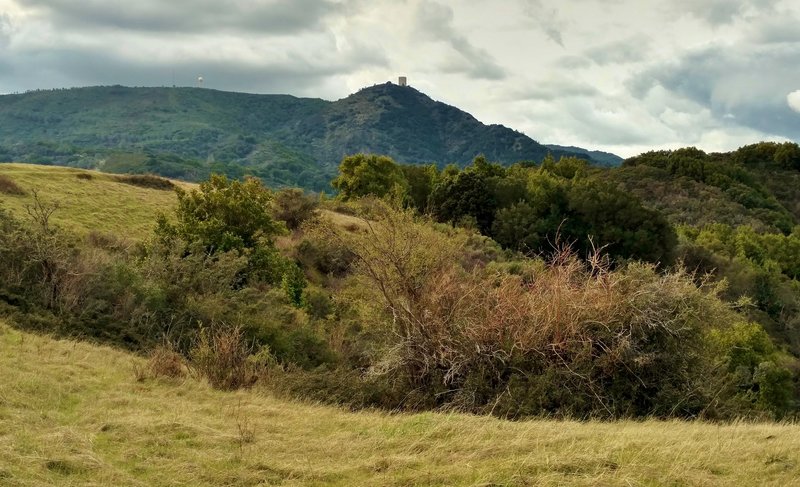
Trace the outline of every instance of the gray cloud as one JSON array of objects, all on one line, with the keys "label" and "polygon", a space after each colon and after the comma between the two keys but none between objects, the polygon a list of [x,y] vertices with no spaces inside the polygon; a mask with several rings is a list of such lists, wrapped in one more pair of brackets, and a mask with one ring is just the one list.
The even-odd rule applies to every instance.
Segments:
[{"label": "gray cloud", "polygon": [[745,14],[756,12],[768,12],[773,10],[778,0],[706,0],[702,1],[694,0],[679,0],[672,2],[677,12],[687,12],[694,16],[703,20],[714,26],[719,26],[732,23],[738,18]]},{"label": "gray cloud", "polygon": [[12,25],[10,16],[6,13],[0,13],[0,47],[4,47],[10,42],[12,31]]},{"label": "gray cloud", "polygon": [[690,100],[707,109],[721,123],[733,123],[769,134],[800,140],[800,118],[787,106],[786,95],[796,89],[800,73],[800,46],[736,45],[729,48],[714,47],[701,50],[686,55],[673,64],[652,68],[636,76],[628,85],[634,95],[641,99],[656,86],[662,87],[674,95]]},{"label": "gray cloud", "polygon": [[556,61],[556,65],[569,70],[586,68],[592,66],[592,60],[582,55],[579,56],[575,55],[570,56],[564,56],[560,58]]},{"label": "gray cloud", "polygon": [[25,76],[31,79],[30,87],[101,85],[121,84],[139,86],[166,85],[172,84],[173,72],[178,85],[193,85],[198,74],[204,75],[205,85],[210,88],[220,87],[227,90],[251,92],[294,92],[318,85],[326,78],[345,73],[353,67],[342,63],[330,63],[326,65],[305,62],[297,63],[248,64],[231,60],[204,61],[196,60],[179,60],[167,62],[139,61],[119,58],[110,54],[73,48],[65,48],[34,52],[28,52],[23,55],[32,61],[24,66],[18,75]]},{"label": "gray cloud", "polygon": [[642,61],[646,58],[651,46],[651,40],[646,36],[642,34],[638,34],[623,40],[601,45],[588,49],[584,55],[599,65],[622,64]]},{"label": "gray cloud", "polygon": [[570,78],[557,77],[545,80],[526,87],[522,89],[512,91],[508,95],[508,100],[554,100],[566,98],[581,97],[591,97],[600,95],[600,92],[594,87],[587,83]]},{"label": "gray cloud", "polygon": [[198,75],[204,76],[206,87],[237,91],[269,93],[308,93],[319,97],[312,87],[319,87],[333,77],[346,75],[363,68],[386,67],[389,62],[380,46],[368,46],[358,42],[351,42],[347,48],[336,49],[335,39],[321,40],[332,47],[314,49],[297,46],[283,51],[282,56],[237,57],[233,56],[210,58],[196,52],[190,55],[171,54],[167,56],[149,57],[122,54],[97,46],[71,45],[40,47],[21,47],[14,50],[0,48],[0,91],[20,91],[25,89],[73,86],[121,84],[140,86],[155,86],[176,84],[184,86],[194,84]]},{"label": "gray cloud", "polygon": [[560,46],[564,47],[564,43],[562,33],[564,29],[564,24],[559,20],[558,9],[545,7],[541,0],[526,0],[524,6],[525,12],[528,16],[548,38]]},{"label": "gray cloud", "polygon": [[261,33],[285,34],[318,28],[325,17],[339,11],[339,5],[326,0],[293,0],[289,1],[269,0],[170,0],[166,2],[157,0],[138,0],[134,2],[123,0],[16,0],[18,4],[36,9],[60,27],[116,29],[157,32],[188,32],[253,31]]},{"label": "gray cloud", "polygon": [[416,14],[417,30],[424,36],[449,44],[452,49],[460,55],[460,59],[453,59],[441,66],[444,71],[452,73],[462,73],[474,79],[500,80],[507,76],[506,70],[500,66],[486,50],[473,45],[467,37],[456,31],[453,25],[453,12],[450,7],[431,1],[423,1],[418,6]]},{"label": "gray cloud", "polygon": [[771,16],[752,26],[750,36],[753,42],[763,44],[800,43],[800,28],[798,28],[798,19],[791,16],[780,15],[778,16]]}]

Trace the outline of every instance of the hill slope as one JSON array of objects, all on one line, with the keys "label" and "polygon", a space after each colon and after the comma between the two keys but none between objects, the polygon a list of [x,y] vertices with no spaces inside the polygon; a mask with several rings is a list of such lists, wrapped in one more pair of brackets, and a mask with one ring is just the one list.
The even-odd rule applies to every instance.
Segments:
[{"label": "hill slope", "polygon": [[[8,209],[19,217],[26,216],[26,206],[33,204],[33,190],[37,191],[42,200],[48,204],[57,204],[60,208],[52,214],[52,222],[78,234],[86,234],[93,231],[136,239],[142,238],[152,233],[158,212],[168,213],[177,201],[175,193],[172,189],[154,189],[126,183],[124,177],[72,168],[39,166],[27,164],[0,164],[0,178],[14,181],[26,194],[5,194],[0,189],[0,208]],[[172,182],[190,187],[189,183]]]},{"label": "hill slope", "polygon": [[0,161],[17,161],[96,168],[111,172],[155,172],[166,176],[194,180],[205,178],[212,171],[238,176],[245,173],[258,175],[271,185],[295,185],[318,190],[329,189],[328,183],[342,157],[359,151],[386,154],[403,163],[466,164],[481,152],[491,160],[508,164],[522,160],[540,161],[550,151],[557,157],[570,154],[589,159],[588,151],[549,149],[523,134],[499,125],[485,125],[461,110],[436,101],[410,87],[386,84],[370,87],[335,102],[282,95],[256,95],[191,88],[127,88],[118,86],[46,91],[0,96]]},{"label": "hill slope", "polygon": [[356,413],[277,399],[257,392],[219,393],[194,379],[137,381],[134,370],[145,362],[140,358],[104,347],[21,333],[0,322],[0,456],[0,483],[11,486],[72,485],[588,485],[677,484],[736,485],[790,485],[800,474],[796,453],[800,447],[800,426],[783,424],[713,424],[656,421],[611,423],[544,421],[508,422],[491,418],[451,414],[392,415],[372,412]]}]

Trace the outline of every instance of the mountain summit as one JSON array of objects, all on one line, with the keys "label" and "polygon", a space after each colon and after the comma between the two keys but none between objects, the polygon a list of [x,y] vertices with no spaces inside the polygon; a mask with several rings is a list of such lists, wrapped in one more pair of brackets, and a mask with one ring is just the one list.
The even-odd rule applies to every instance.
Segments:
[{"label": "mountain summit", "polygon": [[199,179],[214,171],[236,177],[247,173],[261,177],[270,185],[296,185],[311,189],[326,189],[343,156],[359,152],[383,153],[402,163],[468,164],[477,154],[484,154],[491,160],[509,164],[522,160],[541,161],[548,153],[593,159],[592,153],[576,148],[548,148],[521,133],[500,125],[485,125],[466,112],[434,100],[414,88],[389,83],[368,87],[335,102],[284,95],[258,95],[193,88],[131,88],[119,86],[80,88],[0,96],[0,161],[17,161],[99,168],[111,172],[153,172],[172,177]]}]

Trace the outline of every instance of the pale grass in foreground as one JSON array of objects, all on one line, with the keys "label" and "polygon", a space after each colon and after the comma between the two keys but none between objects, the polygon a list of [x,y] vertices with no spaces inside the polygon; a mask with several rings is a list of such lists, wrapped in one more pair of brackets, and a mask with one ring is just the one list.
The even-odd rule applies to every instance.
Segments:
[{"label": "pale grass in foreground", "polygon": [[796,485],[800,476],[800,426],[784,424],[742,424],[721,425],[672,421],[589,423],[540,420],[517,422],[455,414],[390,414],[374,412],[351,413],[334,408],[275,399],[258,391],[221,393],[194,379],[136,381],[132,368],[144,360],[109,348],[21,333],[0,322],[0,486],[79,485],[557,485]]}]

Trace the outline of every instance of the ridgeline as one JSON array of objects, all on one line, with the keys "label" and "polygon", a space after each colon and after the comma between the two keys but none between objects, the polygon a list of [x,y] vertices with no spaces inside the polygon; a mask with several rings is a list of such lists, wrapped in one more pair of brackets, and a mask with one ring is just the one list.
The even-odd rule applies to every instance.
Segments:
[{"label": "ridgeline", "polygon": [[[506,165],[523,160],[539,162],[550,152],[557,158],[572,155],[591,160],[596,155],[580,149],[548,148],[523,134],[500,125],[485,125],[462,110],[431,99],[416,89],[388,83],[369,87],[336,102],[283,95],[258,95],[193,88],[133,88],[114,86],[42,91],[0,96],[0,160],[99,169],[108,172],[147,172],[191,181],[205,179],[213,172],[237,178],[248,173],[260,177],[269,187],[298,186],[313,190],[329,190],[329,182],[343,156],[360,152],[385,154],[402,163],[436,163],[439,167],[452,163],[463,167],[479,154]],[[608,166],[608,158],[596,162]]]}]

